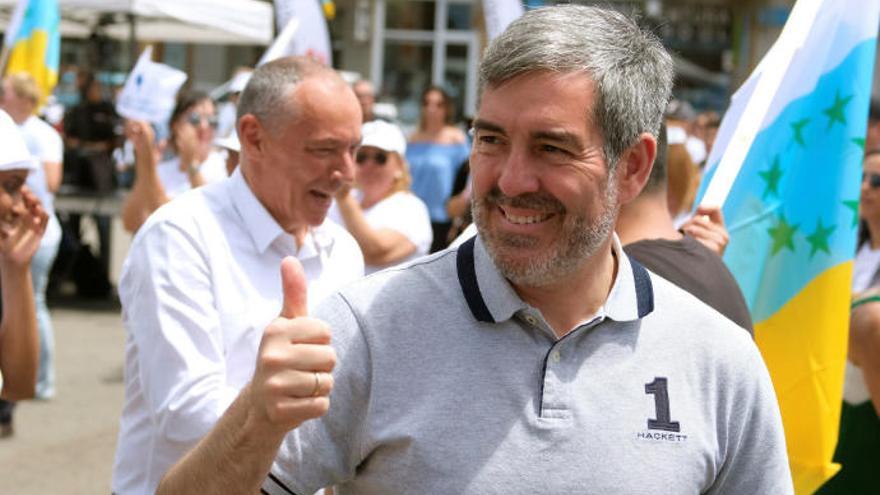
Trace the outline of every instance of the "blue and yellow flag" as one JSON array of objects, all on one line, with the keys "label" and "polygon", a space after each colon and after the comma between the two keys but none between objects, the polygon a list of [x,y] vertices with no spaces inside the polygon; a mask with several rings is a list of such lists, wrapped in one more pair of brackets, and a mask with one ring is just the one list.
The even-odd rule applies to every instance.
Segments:
[{"label": "blue and yellow flag", "polygon": [[781,409],[796,493],[811,494],[840,468],[831,462],[837,440],[848,332],[851,275],[857,232],[861,167],[876,48],[880,0],[799,0],[793,9],[781,37],[735,96],[720,129],[701,194],[703,204],[722,204],[731,239],[724,258],[747,299],[755,324],[756,339],[772,377]]},{"label": "blue and yellow flag", "polygon": [[6,68],[6,74],[26,72],[34,78],[42,92],[42,102],[51,92],[57,83],[60,58],[60,17],[58,0],[26,0],[26,5],[20,3],[19,8],[25,8],[20,25],[15,33],[11,33],[10,53]]},{"label": "blue and yellow flag", "polygon": [[321,0],[321,4],[324,14],[327,19],[331,20],[335,19],[336,13],[336,8],[334,0]]}]

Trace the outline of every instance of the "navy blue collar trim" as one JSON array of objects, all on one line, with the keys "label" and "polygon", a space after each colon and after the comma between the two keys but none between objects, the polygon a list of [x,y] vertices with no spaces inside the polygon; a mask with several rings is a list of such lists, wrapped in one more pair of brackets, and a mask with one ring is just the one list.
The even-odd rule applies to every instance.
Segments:
[{"label": "navy blue collar trim", "polygon": [[[488,308],[480,292],[476,274],[474,252],[476,235],[459,246],[456,260],[458,279],[468,306],[474,316],[478,321],[492,323],[496,322]],[[632,269],[637,301],[638,318],[643,318],[654,310],[654,301],[653,286],[648,271],[633,258],[627,255]]]},{"label": "navy blue collar trim", "polygon": [[[270,471],[268,474],[268,479],[272,481],[275,487],[281,489],[281,492],[277,490],[273,490],[272,493],[280,493],[291,495],[297,495],[278,478]],[[269,493],[265,488],[261,488],[261,493]]]},{"label": "navy blue collar trim", "polygon": [[459,246],[456,261],[458,278],[466,301],[473,315],[478,321],[491,323],[495,323],[494,318],[488,309],[480,292],[476,275],[474,252],[476,235]]},{"label": "navy blue collar trim", "polygon": [[641,319],[653,311],[654,307],[654,298],[652,282],[646,268],[639,263],[633,258],[627,255],[632,269],[636,292],[638,317]]}]

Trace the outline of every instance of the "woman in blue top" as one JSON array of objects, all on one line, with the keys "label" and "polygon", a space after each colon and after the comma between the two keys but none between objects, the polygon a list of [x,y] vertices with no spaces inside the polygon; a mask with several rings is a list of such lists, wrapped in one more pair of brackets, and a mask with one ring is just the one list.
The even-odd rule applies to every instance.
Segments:
[{"label": "woman in blue top", "polygon": [[431,220],[433,235],[432,252],[445,248],[448,243],[447,235],[451,225],[451,220],[444,206],[451,193],[454,179],[459,168],[469,154],[469,144],[463,131],[451,124],[453,120],[453,106],[450,98],[444,90],[433,85],[422,94],[422,110],[418,130],[410,137],[406,153],[406,159],[409,164],[412,177],[412,191],[427,205]]}]

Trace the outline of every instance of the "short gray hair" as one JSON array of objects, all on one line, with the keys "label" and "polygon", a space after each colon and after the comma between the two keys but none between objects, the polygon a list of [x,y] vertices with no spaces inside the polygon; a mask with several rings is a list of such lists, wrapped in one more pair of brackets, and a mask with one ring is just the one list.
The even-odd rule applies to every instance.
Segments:
[{"label": "short gray hair", "polygon": [[237,109],[236,120],[247,114],[253,114],[261,123],[270,128],[276,128],[283,118],[297,117],[297,109],[291,105],[289,95],[298,84],[308,77],[323,73],[336,75],[334,71],[306,57],[286,57],[268,63],[255,70],[240,97]]},{"label": "short gray hair", "polygon": [[673,64],[671,58],[656,36],[641,29],[633,20],[618,12],[601,8],[575,5],[562,5],[529,11],[515,21],[487,47],[479,76],[479,96],[488,87],[496,87],[520,75],[537,71],[546,71],[562,73],[583,72],[595,82],[595,109],[587,117],[598,126],[603,135],[605,158],[610,168],[614,168],[620,156],[644,131],[657,137],[673,84]]}]

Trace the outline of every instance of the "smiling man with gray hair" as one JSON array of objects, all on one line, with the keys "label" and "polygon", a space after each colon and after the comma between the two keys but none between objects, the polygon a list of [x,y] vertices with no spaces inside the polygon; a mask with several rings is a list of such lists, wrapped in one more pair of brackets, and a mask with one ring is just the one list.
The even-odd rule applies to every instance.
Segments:
[{"label": "smiling man with gray hair", "polygon": [[160,493],[309,493],[332,484],[341,493],[714,493],[793,493],[781,422],[769,376],[754,343],[734,323],[627,257],[612,230],[620,205],[634,199],[647,181],[656,152],[656,138],[672,83],[672,62],[658,41],[620,13],[591,7],[558,6],[528,12],[490,45],[481,68],[480,94],[471,159],[474,215],[479,235],[457,247],[366,278],[325,301],[309,319],[304,309],[305,288],[293,261],[283,262],[285,310],[264,333],[254,377],[209,436],[165,477]]},{"label": "smiling man with gray hair", "polygon": [[335,72],[305,58],[290,57],[274,61],[257,68],[243,92],[238,109],[237,131],[241,149],[241,164],[228,178],[184,193],[157,209],[137,232],[125,263],[119,289],[126,335],[125,396],[111,488],[116,495],[153,494],[163,474],[204,436],[250,379],[263,329],[280,310],[282,281],[277,268],[284,256],[295,256],[302,265],[313,303],[363,275],[363,259],[356,241],[340,226],[324,220],[336,192],[354,177],[354,152],[360,140],[360,111],[354,94]]}]

